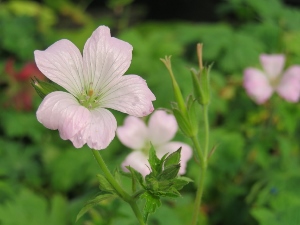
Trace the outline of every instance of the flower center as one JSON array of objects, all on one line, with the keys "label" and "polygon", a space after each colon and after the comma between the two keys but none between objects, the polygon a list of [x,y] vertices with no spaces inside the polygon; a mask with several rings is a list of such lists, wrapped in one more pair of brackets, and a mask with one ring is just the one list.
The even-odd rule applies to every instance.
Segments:
[{"label": "flower center", "polygon": [[89,109],[93,109],[98,107],[99,105],[100,94],[99,93],[95,93],[93,89],[91,88],[87,89],[89,90],[85,90],[78,96],[78,100],[81,105]]},{"label": "flower center", "polygon": [[282,76],[281,75],[275,78],[271,79],[270,78],[270,83],[273,88],[276,88],[279,84],[281,80]]},{"label": "flower center", "polygon": [[147,156],[148,157],[149,156],[149,152],[151,147],[150,141],[146,141],[143,147],[142,146],[141,152]]}]

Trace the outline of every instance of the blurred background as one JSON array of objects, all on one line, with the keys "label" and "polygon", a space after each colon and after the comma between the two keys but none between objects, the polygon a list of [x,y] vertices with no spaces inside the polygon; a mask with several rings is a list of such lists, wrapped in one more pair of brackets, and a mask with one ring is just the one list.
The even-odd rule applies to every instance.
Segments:
[{"label": "blurred background", "polygon": [[[132,64],[127,74],[137,74],[146,79],[149,86],[156,96],[155,108],[170,108],[170,102],[174,99],[170,80],[166,69],[159,59],[172,54],[173,70],[185,97],[193,92],[189,67],[197,68],[196,43],[204,43],[204,64],[214,63],[211,73],[212,98],[210,106],[211,146],[218,145],[217,150],[210,159],[206,187],[201,212],[201,225],[300,225],[300,173],[300,105],[286,102],[276,94],[265,104],[257,105],[247,96],[242,85],[243,70],[248,67],[260,68],[259,57],[261,53],[282,53],[286,55],[286,67],[300,63],[300,2],[296,0],[208,0],[204,1],[188,0],[159,1],[141,0],[108,0],[104,1],[86,0],[49,0],[31,1],[1,0],[0,5],[0,195],[0,225],[73,225],[77,214],[86,201],[99,191],[96,176],[100,171],[89,148],[75,149],[70,142],[61,140],[57,131],[48,130],[37,121],[35,113],[41,100],[30,84],[32,78],[46,79],[34,65],[33,50],[43,50],[59,39],[65,38],[71,40],[81,51],[86,40],[99,25],[110,26],[113,35],[130,43],[134,47]],[[182,190],[183,197],[177,200],[165,199],[162,207],[150,218],[149,225],[184,225],[190,220],[196,184],[191,183]],[[84,225],[135,225],[136,221],[127,205],[116,200],[105,202],[91,210],[76,223]],[[111,170],[119,166],[130,151],[116,139],[102,153]],[[192,159],[188,164],[186,176],[196,179],[199,168]],[[115,111],[119,126],[126,115]],[[192,144],[179,132],[175,139]],[[124,179],[124,186],[131,181]]]}]

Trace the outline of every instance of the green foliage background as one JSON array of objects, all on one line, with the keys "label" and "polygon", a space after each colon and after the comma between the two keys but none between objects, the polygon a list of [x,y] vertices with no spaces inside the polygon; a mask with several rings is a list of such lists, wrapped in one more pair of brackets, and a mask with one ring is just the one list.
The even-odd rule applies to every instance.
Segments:
[{"label": "green foliage background", "polygon": [[[115,36],[132,44],[134,49],[132,63],[127,74],[137,74],[146,79],[149,86],[156,96],[155,108],[170,108],[170,102],[174,100],[171,83],[166,69],[159,59],[172,54],[173,71],[185,96],[193,92],[189,67],[197,67],[196,44],[201,41],[204,45],[204,60],[207,64],[214,63],[211,74],[212,94],[213,98],[210,105],[211,148],[217,144],[217,150],[210,159],[207,180],[201,212],[201,225],[280,225],[300,225],[299,209],[300,205],[300,175],[299,171],[300,147],[300,105],[288,103],[275,94],[265,105],[256,105],[246,94],[242,86],[243,70],[249,66],[260,67],[258,56],[262,53],[284,53],[287,58],[286,67],[295,64],[300,64],[300,9],[290,7],[277,0],[228,0],[217,7],[220,20],[214,23],[207,23],[182,21],[164,22],[145,21],[140,23],[130,22],[134,11],[141,10],[132,6],[132,1],[113,0],[107,1],[107,7],[93,14],[86,10],[88,2],[82,1],[77,4],[69,0],[19,1],[0,1],[0,104],[0,225],[7,225],[68,225],[75,224],[76,216],[86,201],[99,192],[96,174],[100,172],[90,150],[86,147],[75,149],[70,142],[61,140],[57,131],[49,131],[36,121],[35,112],[41,100],[37,95],[32,93],[33,106],[31,110],[24,111],[7,104],[18,91],[30,86],[30,80],[22,84],[10,76],[4,68],[9,57],[15,59],[15,70],[21,70],[25,63],[33,61],[33,50],[44,49],[59,39],[68,38],[82,50],[84,43],[96,27],[103,24],[111,28]],[[191,215],[196,184],[190,183],[181,192],[183,197],[176,200],[165,199],[162,207],[150,218],[149,225],[178,225],[187,224]],[[76,224],[89,225],[131,225],[137,223],[128,206],[116,200],[107,200],[88,212]],[[131,149],[124,148],[116,137],[109,147],[101,152],[111,170],[119,166]],[[188,165],[186,176],[195,179],[199,169],[192,159]],[[114,111],[118,124],[122,124],[125,115]],[[189,143],[179,131],[176,139]],[[124,178],[123,184],[129,187],[130,181]],[[118,13],[121,7],[124,13]]]}]

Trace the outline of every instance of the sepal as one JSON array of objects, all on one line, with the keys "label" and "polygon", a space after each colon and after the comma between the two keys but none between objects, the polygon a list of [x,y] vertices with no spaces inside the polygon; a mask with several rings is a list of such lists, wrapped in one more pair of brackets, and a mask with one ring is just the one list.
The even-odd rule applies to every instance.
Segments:
[{"label": "sepal", "polygon": [[44,97],[52,92],[57,91],[65,91],[66,93],[66,90],[60,86],[55,83],[51,82],[41,81],[37,78],[36,77],[31,79],[31,84],[34,88],[38,95],[43,99]]}]

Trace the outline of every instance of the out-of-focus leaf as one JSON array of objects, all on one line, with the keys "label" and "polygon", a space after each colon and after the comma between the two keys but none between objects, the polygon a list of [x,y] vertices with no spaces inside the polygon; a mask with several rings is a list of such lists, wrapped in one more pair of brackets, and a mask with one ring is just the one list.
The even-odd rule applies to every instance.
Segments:
[{"label": "out-of-focus leaf", "polygon": [[[42,225],[40,224],[49,225],[54,225],[52,224],[61,225],[66,225],[66,203],[64,199],[60,196],[54,196],[49,204],[46,199],[41,196],[35,194],[30,191],[23,189],[20,193],[15,196],[15,198],[0,205],[0,222],[4,224],[23,224],[25,220],[27,223],[33,225]],[[50,209],[50,214],[49,211],[49,207]]]},{"label": "out-of-focus leaf", "polygon": [[116,197],[115,195],[111,194],[101,194],[97,196],[93,199],[87,202],[85,206],[81,209],[77,216],[76,221],[82,217],[87,211],[100,203],[106,200],[110,200]]}]

